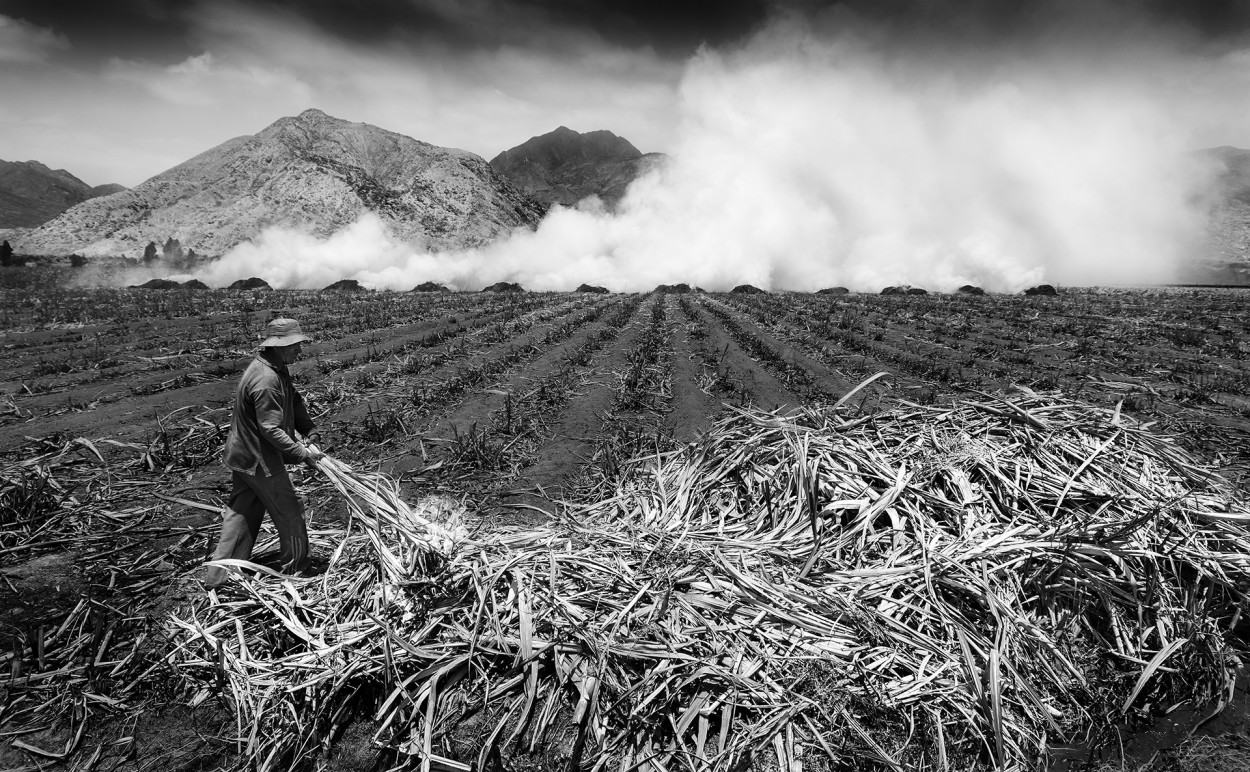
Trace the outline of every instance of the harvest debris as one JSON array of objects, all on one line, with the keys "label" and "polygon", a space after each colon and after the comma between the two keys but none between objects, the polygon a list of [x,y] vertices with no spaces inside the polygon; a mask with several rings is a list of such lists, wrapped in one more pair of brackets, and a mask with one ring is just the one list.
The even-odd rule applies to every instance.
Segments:
[{"label": "harvest debris", "polygon": [[377,742],[431,770],[482,768],[489,759],[530,755],[549,767],[731,770],[769,755],[785,770],[792,762],[831,767],[1018,769],[1044,759],[1048,745],[1086,738],[1124,719],[1229,694],[1237,662],[1224,638],[1240,615],[1250,571],[1250,513],[1227,482],[1116,410],[1026,393],[1012,402],[997,397],[936,408],[904,403],[879,414],[846,420],[834,409],[776,413],[740,410],[691,447],[632,462],[615,491],[570,507],[550,526],[469,536],[435,508],[405,505],[388,479],[327,462],[323,469],[349,499],[353,516],[323,576],[297,579],[261,574],[244,576],[228,600],[198,600],[175,616],[171,661],[197,701],[223,694],[239,717],[240,768],[283,769],[312,765],[359,710],[375,713]]}]

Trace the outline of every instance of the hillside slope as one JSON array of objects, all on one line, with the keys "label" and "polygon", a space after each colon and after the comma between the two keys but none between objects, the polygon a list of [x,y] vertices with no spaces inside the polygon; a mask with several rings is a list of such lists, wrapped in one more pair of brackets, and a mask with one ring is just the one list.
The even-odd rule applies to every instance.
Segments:
[{"label": "hillside slope", "polygon": [[497,155],[490,163],[530,197],[548,206],[555,204],[571,206],[592,195],[598,195],[610,209],[621,200],[632,181],[663,161],[665,155],[658,153],[643,154],[627,140],[605,130],[581,133],[562,126],[549,133],[535,137],[520,145]]},{"label": "hillside slope", "polygon": [[533,227],[544,210],[524,196],[478,156],[465,151],[438,147],[366,124],[341,120],[314,109],[281,119],[255,135],[234,138],[123,192],[84,202],[20,237],[14,248],[30,254],[141,255],[148,241],[162,242],[171,237],[200,254],[218,255],[276,225],[325,237],[356,221],[365,211],[377,214],[398,239],[436,251],[483,245],[516,227]]},{"label": "hillside slope", "polygon": [[25,228],[38,226],[71,207],[92,198],[124,190],[123,186],[110,184],[92,187],[64,169],[54,170],[37,161],[13,162],[0,160],[0,228]]}]

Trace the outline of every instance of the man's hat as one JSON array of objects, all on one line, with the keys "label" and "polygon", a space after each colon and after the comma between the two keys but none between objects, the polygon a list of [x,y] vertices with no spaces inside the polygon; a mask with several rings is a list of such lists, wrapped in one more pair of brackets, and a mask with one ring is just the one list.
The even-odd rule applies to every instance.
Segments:
[{"label": "man's hat", "polygon": [[295,343],[312,340],[302,333],[299,323],[295,320],[286,318],[272,319],[266,326],[264,332],[267,337],[258,345],[263,348],[287,346]]}]

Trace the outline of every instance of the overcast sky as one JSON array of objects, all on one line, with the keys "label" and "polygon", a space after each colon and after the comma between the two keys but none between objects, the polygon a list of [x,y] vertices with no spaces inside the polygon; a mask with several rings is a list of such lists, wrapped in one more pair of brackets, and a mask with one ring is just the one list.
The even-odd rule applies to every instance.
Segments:
[{"label": "overcast sky", "polygon": [[113,181],[130,186],[234,136],[254,133],[281,117],[314,107],[344,119],[367,122],[438,145],[463,148],[488,157],[563,124],[579,131],[609,129],[646,151],[671,151],[681,127],[682,83],[700,52],[731,55],[774,27],[780,19],[837,35],[852,30],[890,66],[945,69],[954,88],[992,68],[1089,68],[1092,75],[1188,113],[1183,140],[1197,147],[1224,144],[1250,146],[1250,4],[1240,0],[1155,0],[1151,2],[889,0],[838,3],[713,0],[704,3],[462,0],[330,0],[50,2],[46,0],[0,0],[0,160],[35,160],[70,171],[92,185]]}]

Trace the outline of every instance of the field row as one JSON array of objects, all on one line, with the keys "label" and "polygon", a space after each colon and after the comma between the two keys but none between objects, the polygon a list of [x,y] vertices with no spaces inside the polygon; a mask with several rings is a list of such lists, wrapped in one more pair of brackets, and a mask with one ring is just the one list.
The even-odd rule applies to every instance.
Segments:
[{"label": "field row", "polygon": [[[486,492],[500,502],[532,495],[538,501],[609,476],[621,458],[690,439],[733,404],[777,408],[836,402],[861,380],[882,371],[890,375],[857,395],[855,407],[865,409],[886,396],[927,403],[1014,389],[1053,390],[1155,419],[1241,480],[1249,469],[1244,442],[1250,422],[1250,372],[1245,365],[1247,323],[1239,289],[1064,294],[1060,297],[686,294],[604,295],[563,293],[318,295],[314,293],[223,294],[226,309],[203,308],[193,315],[9,329],[0,334],[0,360],[7,375],[0,410],[0,445],[18,448],[31,436],[101,438],[138,452],[149,467],[193,467],[213,461],[225,429],[233,386],[266,320],[280,314],[298,317],[317,339],[292,371],[317,412],[324,444],[350,458],[382,463],[412,479]],[[110,293],[97,290],[83,306],[108,307]]]}]

